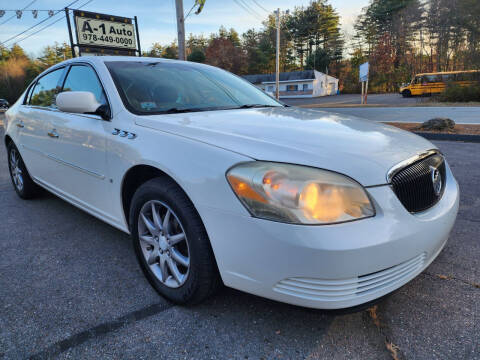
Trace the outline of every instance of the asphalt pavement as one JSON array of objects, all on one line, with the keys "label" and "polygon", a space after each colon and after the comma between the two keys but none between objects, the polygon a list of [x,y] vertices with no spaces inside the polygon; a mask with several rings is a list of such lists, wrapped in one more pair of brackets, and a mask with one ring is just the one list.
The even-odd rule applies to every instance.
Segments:
[{"label": "asphalt pavement", "polygon": [[[297,106],[326,107],[342,107],[361,106],[361,94],[341,94],[339,95],[327,96],[311,98],[300,98],[284,99],[283,101],[289,104]],[[417,97],[403,98],[400,94],[392,93],[387,94],[369,94],[367,100],[368,106],[374,106],[378,107],[393,106],[399,107],[404,106],[416,106],[431,103],[431,98],[427,97]]]},{"label": "asphalt pavement", "polygon": [[290,105],[314,109],[320,111],[326,111],[358,117],[377,122],[388,122],[421,123],[436,117],[447,117],[459,124],[480,124],[480,106],[473,106],[470,104],[462,104],[465,106],[453,106],[446,104],[437,103],[432,103],[431,98],[420,97],[404,98],[398,94],[373,94],[368,96],[368,105],[362,106],[360,103],[361,96],[358,94],[343,94],[339,95],[311,98],[285,99],[283,101]]},{"label": "asphalt pavement", "polygon": [[155,293],[145,279],[138,265],[128,236],[48,193],[34,200],[24,201],[18,198],[9,179],[5,149],[0,147],[0,358],[124,359],[393,359],[469,359],[480,359],[480,172],[480,144],[452,142],[436,142],[447,158],[460,184],[461,200],[459,215],[447,246],[429,268],[415,279],[370,310],[344,314],[307,309],[275,302],[226,288],[199,306],[183,307],[170,304]]},{"label": "asphalt pavement", "polygon": [[480,124],[480,107],[476,106],[474,107],[382,107],[366,107],[362,108],[358,107],[340,108],[313,108],[318,111],[327,111],[347,115],[360,117],[369,120],[379,122],[392,122],[415,123],[422,123],[433,118],[440,117],[444,117],[452,119],[458,124]]}]

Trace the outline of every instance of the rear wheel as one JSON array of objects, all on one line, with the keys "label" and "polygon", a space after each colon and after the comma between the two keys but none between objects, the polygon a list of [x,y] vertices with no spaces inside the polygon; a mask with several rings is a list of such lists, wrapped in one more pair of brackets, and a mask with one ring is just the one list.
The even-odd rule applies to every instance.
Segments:
[{"label": "rear wheel", "polygon": [[402,92],[402,96],[405,98],[411,97],[412,95],[410,90],[405,90]]},{"label": "rear wheel", "polygon": [[140,266],[153,287],[164,297],[174,302],[182,304],[191,304],[200,302],[212,294],[216,289],[220,281],[216,264],[207,234],[202,222],[192,203],[178,185],[168,178],[156,178],[145,183],[138,189],[134,195],[130,212],[131,233],[134,247]]},{"label": "rear wheel", "polygon": [[35,184],[31,178],[20,154],[13,142],[10,142],[7,149],[8,157],[9,170],[12,182],[16,192],[22,199],[29,199],[35,197],[40,191],[40,187],[36,184]]}]

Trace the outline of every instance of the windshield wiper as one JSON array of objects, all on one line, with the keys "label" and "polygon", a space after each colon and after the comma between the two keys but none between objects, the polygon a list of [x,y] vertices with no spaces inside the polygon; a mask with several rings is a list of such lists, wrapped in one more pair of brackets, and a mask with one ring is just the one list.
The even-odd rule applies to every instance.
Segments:
[{"label": "windshield wiper", "polygon": [[280,106],[271,105],[263,104],[247,104],[233,107],[214,107],[192,108],[180,108],[174,107],[164,110],[160,110],[154,113],[159,114],[171,114],[180,113],[197,112],[217,110],[222,110],[243,109],[252,108],[275,107],[282,107]]},{"label": "windshield wiper", "polygon": [[170,108],[166,110],[164,110],[158,111],[161,113],[183,113],[188,112],[197,111],[196,109],[188,108],[183,109],[174,107],[175,108]]},{"label": "windshield wiper", "polygon": [[245,104],[234,108],[237,109],[242,109],[255,108],[272,107],[280,107],[275,105],[261,104]]},{"label": "windshield wiper", "polygon": [[162,114],[181,113],[194,112],[209,111],[217,109],[215,108],[210,107],[198,108],[178,108],[175,107],[164,110],[159,111],[157,112]]}]

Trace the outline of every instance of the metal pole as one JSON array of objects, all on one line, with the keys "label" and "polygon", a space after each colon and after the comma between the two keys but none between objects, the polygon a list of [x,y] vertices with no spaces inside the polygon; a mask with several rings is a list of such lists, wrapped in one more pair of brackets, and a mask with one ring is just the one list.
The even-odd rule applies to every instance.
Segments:
[{"label": "metal pole", "polygon": [[69,36],[71,48],[72,57],[74,58],[76,57],[74,49],[74,46],[72,33],[70,20],[69,11],[69,10],[66,6],[65,11],[69,34]]},{"label": "metal pole", "polygon": [[138,23],[137,16],[134,16],[135,26],[136,32],[136,36],[138,45],[138,49],[139,57],[141,57],[142,56],[141,49],[140,41],[139,36]]},{"label": "metal pole", "polygon": [[361,103],[363,106],[364,102],[364,83],[362,80],[361,85],[362,83],[361,88]]},{"label": "metal pole", "polygon": [[186,58],[185,43],[185,26],[184,19],[183,0],[175,0],[176,6],[177,25],[178,41],[178,56],[180,60],[185,60]]},{"label": "metal pole", "polygon": [[280,42],[280,9],[278,8],[276,12],[276,23],[277,27],[276,40],[276,99],[279,99],[279,67],[280,69],[279,62]]},{"label": "metal pole", "polygon": [[368,77],[367,77],[365,89],[365,97],[364,104],[367,104],[368,90],[368,84],[369,82]]}]

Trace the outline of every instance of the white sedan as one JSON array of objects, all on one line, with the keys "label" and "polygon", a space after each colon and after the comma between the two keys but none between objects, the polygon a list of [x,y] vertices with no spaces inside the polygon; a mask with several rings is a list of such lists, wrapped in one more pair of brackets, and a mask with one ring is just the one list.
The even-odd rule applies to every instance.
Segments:
[{"label": "white sedan", "polygon": [[329,113],[285,106],[237,76],[207,65],[151,58],[85,57],[64,61],[42,73],[6,113],[5,136],[11,177],[16,192],[23,199],[31,198],[42,187],[94,216],[131,235],[140,266],[152,285],[161,295],[177,303],[196,303],[206,298],[221,284],[271,299],[308,307],[329,309],[349,307],[372,301],[404,285],[424,270],[444,247],[457,214],[459,199],[458,185],[444,157],[436,147],[424,139],[392,127]]}]

